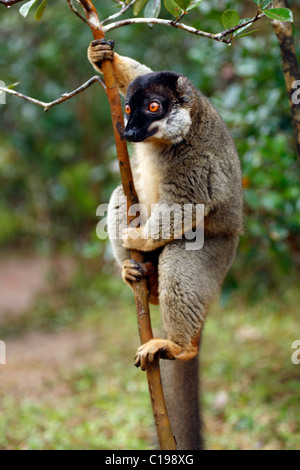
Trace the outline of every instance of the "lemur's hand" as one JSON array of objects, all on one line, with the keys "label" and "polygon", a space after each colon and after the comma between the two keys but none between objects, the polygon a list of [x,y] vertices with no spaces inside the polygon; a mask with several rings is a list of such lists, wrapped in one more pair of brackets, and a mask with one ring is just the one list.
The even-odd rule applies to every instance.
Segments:
[{"label": "lemur's hand", "polygon": [[101,63],[105,60],[109,60],[113,61],[114,54],[113,50],[114,46],[114,40],[99,39],[101,40],[95,40],[90,43],[88,50],[88,58],[92,64],[97,66],[97,67],[101,68]]},{"label": "lemur's hand", "polygon": [[125,282],[131,286],[132,286],[132,282],[138,282],[144,277],[149,277],[154,275],[156,271],[155,268],[151,262],[147,262],[143,263],[141,262],[137,262],[132,259],[123,261],[122,272],[122,277]]},{"label": "lemur's hand", "polygon": [[140,227],[136,228],[132,227],[127,227],[129,228],[124,229],[122,235],[123,248],[130,249],[145,252],[153,251],[165,245],[172,240],[166,239],[153,239],[147,236],[146,232],[144,227]]}]

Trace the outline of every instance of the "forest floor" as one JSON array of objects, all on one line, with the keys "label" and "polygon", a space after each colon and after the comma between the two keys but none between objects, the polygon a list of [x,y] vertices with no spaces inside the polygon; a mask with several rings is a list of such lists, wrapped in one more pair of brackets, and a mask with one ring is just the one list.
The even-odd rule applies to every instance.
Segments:
[{"label": "forest floor", "polygon": [[[138,342],[133,300],[130,293],[118,278],[103,276],[96,281],[74,279],[74,262],[68,258],[57,260],[55,289],[50,281],[48,260],[36,257],[15,258],[10,256],[0,259],[0,339],[6,343],[6,365],[0,365],[0,449],[150,449],[153,432],[151,412],[145,375],[132,366],[135,349]],[[202,358],[202,382],[204,416],[208,449],[300,449],[300,418],[299,414],[300,382],[300,366],[291,362],[291,343],[299,338],[299,289],[291,286],[283,300],[273,294],[259,303],[248,305],[236,294],[225,306],[215,305],[208,319],[204,335]],[[154,328],[160,327],[160,312],[156,307],[153,311]]]}]

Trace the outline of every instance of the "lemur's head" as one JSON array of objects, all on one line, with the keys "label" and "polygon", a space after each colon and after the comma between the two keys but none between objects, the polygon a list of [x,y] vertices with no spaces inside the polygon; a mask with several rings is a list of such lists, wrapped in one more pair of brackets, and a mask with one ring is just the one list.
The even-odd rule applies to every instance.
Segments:
[{"label": "lemur's head", "polygon": [[191,123],[191,117],[190,112],[192,97],[192,86],[187,78],[173,72],[159,72],[157,73],[150,73],[136,78],[130,85],[127,92],[125,109],[126,115],[126,126],[124,134],[125,138],[131,142],[142,142],[146,140],[157,140],[170,143],[178,143],[185,137],[189,130]]}]

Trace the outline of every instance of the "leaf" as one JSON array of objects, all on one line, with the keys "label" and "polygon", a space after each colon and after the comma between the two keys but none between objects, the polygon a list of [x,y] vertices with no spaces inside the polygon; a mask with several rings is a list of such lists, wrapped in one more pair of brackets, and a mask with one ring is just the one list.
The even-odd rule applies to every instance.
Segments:
[{"label": "leaf", "polygon": [[13,89],[21,83],[22,82],[14,82],[16,83],[11,84],[6,87],[8,89]]},{"label": "leaf", "polygon": [[202,3],[203,0],[194,0],[196,1],[192,1],[189,6],[188,5],[187,11],[191,10],[195,8],[201,3]]},{"label": "leaf", "polygon": [[39,6],[35,13],[35,18],[37,21],[41,20],[42,17],[44,13],[47,3],[48,0],[43,0],[41,4]]},{"label": "leaf", "polygon": [[147,0],[137,0],[134,5],[134,6],[133,10],[134,16],[138,16],[141,11],[147,3],[149,1]]},{"label": "leaf", "polygon": [[173,0],[164,0],[164,3],[166,8],[171,14],[177,18],[178,18],[182,11],[182,10],[177,3]]},{"label": "leaf", "polygon": [[175,0],[176,3],[185,11],[186,11],[191,2],[191,0]]},{"label": "leaf", "polygon": [[[247,29],[251,26],[252,26],[252,23],[250,23],[242,27],[233,33],[234,38],[235,37],[239,34]],[[249,18],[244,18],[239,21],[239,24],[242,24],[250,20]]]},{"label": "leaf", "polygon": [[263,10],[267,6],[272,2],[269,0],[252,0],[257,6]]},{"label": "leaf", "polygon": [[263,11],[271,2],[270,0],[263,0],[262,2],[261,0],[260,6]]},{"label": "leaf", "polygon": [[244,37],[252,34],[258,31],[259,31],[259,29],[255,29],[255,30],[250,31],[240,35],[236,36],[236,39]]},{"label": "leaf", "polygon": [[222,16],[222,22],[225,29],[230,29],[235,26],[239,24],[240,20],[240,18],[239,13],[235,10],[228,10],[224,12]]},{"label": "leaf", "polygon": [[293,14],[291,10],[287,8],[274,8],[276,9],[272,9],[264,10],[264,14],[268,17],[274,20],[282,21],[286,21],[293,22]]},{"label": "leaf", "polygon": [[161,0],[149,0],[149,1],[146,6],[144,12],[144,16],[147,18],[153,18],[151,17],[157,18],[159,15],[161,8]]},{"label": "leaf", "polygon": [[39,0],[30,0],[30,1],[23,4],[19,10],[19,13],[25,18],[26,18],[30,10],[38,1]]}]

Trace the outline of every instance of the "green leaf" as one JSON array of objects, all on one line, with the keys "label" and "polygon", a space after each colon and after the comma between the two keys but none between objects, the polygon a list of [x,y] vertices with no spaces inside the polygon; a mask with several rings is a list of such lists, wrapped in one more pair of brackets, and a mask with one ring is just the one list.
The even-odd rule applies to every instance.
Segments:
[{"label": "green leaf", "polygon": [[272,2],[269,0],[252,0],[257,6],[263,10],[267,6]]},{"label": "green leaf", "polygon": [[276,9],[272,9],[264,10],[264,14],[268,17],[275,20],[282,21],[286,21],[293,22],[293,14],[291,10],[287,8],[274,8]]},{"label": "green leaf", "polygon": [[271,2],[270,0],[263,0],[262,2],[261,0],[260,6],[263,11]]},{"label": "green leaf", "polygon": [[202,3],[203,0],[194,0],[196,1],[192,1],[189,6],[188,5],[187,11],[191,10],[195,8],[201,3]]},{"label": "green leaf", "polygon": [[176,3],[185,11],[186,11],[191,2],[191,0],[175,0]]},{"label": "green leaf", "polygon": [[164,0],[164,3],[166,8],[171,14],[177,18],[178,18],[182,11],[182,10],[177,3],[173,0]]},{"label": "green leaf", "polygon": [[147,0],[137,0],[134,5],[134,6],[133,10],[134,16],[138,16],[141,11],[147,3],[149,1]]},{"label": "green leaf", "polygon": [[225,29],[229,29],[239,24],[240,20],[240,18],[239,13],[235,10],[228,10],[224,12],[222,16],[222,22]]},{"label": "green leaf", "polygon": [[44,13],[47,3],[48,0],[43,0],[36,11],[35,15],[35,19],[38,21],[41,20],[42,17]]},{"label": "green leaf", "polygon": [[[252,26],[252,23],[250,23],[242,27],[233,33],[234,38],[236,36],[247,29],[251,26]],[[242,24],[250,20],[249,18],[244,18],[239,21],[239,24]]]},{"label": "green leaf", "polygon": [[22,82],[16,82],[14,83],[9,85],[5,88],[12,89],[13,89],[21,83]]},{"label": "green leaf", "polygon": [[144,16],[147,18],[153,18],[151,17],[157,18],[159,15],[161,8],[161,0],[149,0],[149,1],[146,6],[144,12]]},{"label": "green leaf", "polygon": [[250,31],[240,35],[236,36],[236,39],[244,37],[252,34],[258,31],[259,31],[259,29],[255,29],[255,30]]},{"label": "green leaf", "polygon": [[30,0],[30,1],[23,4],[19,10],[19,13],[25,18],[26,18],[30,10],[39,0]]}]

